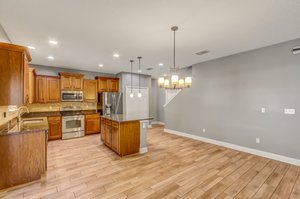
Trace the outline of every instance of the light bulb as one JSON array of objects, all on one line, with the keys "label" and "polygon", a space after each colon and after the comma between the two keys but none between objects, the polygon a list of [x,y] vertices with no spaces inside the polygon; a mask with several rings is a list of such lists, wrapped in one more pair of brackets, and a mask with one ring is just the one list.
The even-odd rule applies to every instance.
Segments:
[{"label": "light bulb", "polygon": [[165,80],[164,77],[160,77],[158,80],[158,83],[161,87],[163,85]]},{"label": "light bulb", "polygon": [[182,86],[184,85],[184,80],[183,79],[179,79],[179,85]]},{"label": "light bulb", "polygon": [[177,84],[178,83],[178,79],[179,79],[178,75],[172,75],[171,78],[171,83],[173,84]]},{"label": "light bulb", "polygon": [[130,98],[133,98],[134,96],[134,94],[132,93],[130,93]]},{"label": "light bulb", "polygon": [[192,83],[192,78],[190,77],[185,77],[185,85],[188,87],[190,87]]},{"label": "light bulb", "polygon": [[142,97],[142,93],[139,92],[138,95],[139,99],[140,98]]},{"label": "light bulb", "polygon": [[164,86],[167,87],[169,86],[170,82],[167,78],[165,81],[164,79]]}]

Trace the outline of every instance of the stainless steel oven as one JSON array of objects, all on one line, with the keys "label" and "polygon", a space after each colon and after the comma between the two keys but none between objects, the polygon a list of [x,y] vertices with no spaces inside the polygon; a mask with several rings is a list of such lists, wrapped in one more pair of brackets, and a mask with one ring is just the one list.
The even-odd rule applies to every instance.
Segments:
[{"label": "stainless steel oven", "polygon": [[83,91],[61,91],[61,101],[83,101]]},{"label": "stainless steel oven", "polygon": [[70,116],[62,116],[62,139],[67,139],[71,138],[80,137],[84,136],[84,131],[85,119],[84,115],[74,115]]}]

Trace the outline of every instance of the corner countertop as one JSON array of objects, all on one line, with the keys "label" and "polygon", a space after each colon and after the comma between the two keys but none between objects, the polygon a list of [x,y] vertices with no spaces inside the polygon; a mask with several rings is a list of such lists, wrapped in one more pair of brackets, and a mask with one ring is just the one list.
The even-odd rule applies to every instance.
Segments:
[{"label": "corner countertop", "polygon": [[0,136],[4,136],[11,135],[28,133],[32,133],[45,131],[46,134],[48,131],[48,124],[47,117],[35,117],[34,119],[32,118],[27,118],[22,120],[22,121],[15,124],[10,127],[6,124],[7,125],[2,125],[0,131]]},{"label": "corner countertop", "polygon": [[148,116],[136,114],[114,114],[109,116],[107,115],[103,115],[100,117],[107,119],[118,122],[124,122],[135,121],[152,120],[153,118]]}]

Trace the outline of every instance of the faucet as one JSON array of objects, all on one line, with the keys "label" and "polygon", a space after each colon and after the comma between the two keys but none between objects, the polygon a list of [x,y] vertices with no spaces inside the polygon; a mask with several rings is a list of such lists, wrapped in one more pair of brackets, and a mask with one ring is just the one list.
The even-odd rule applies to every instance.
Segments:
[{"label": "faucet", "polygon": [[25,109],[27,114],[28,112],[29,114],[29,110],[27,106],[21,106],[17,109],[18,111],[18,122],[21,122],[21,117],[22,113],[25,113],[21,111],[21,110]]}]

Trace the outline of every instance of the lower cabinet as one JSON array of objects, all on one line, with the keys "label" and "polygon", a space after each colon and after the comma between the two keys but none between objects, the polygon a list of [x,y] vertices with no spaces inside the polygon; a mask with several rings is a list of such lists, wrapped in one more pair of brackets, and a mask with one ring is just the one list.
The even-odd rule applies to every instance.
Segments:
[{"label": "lower cabinet", "polygon": [[120,134],[119,130],[120,128],[120,124],[117,122],[112,121],[104,118],[101,118],[101,141],[107,146],[117,153],[120,154]]},{"label": "lower cabinet", "polygon": [[85,118],[85,133],[86,135],[98,133],[100,132],[100,115],[98,114],[92,114],[90,115],[86,115]]},{"label": "lower cabinet", "polygon": [[111,137],[112,139],[111,134],[111,128],[112,130],[111,126],[107,125],[106,124],[105,137],[105,144],[110,147],[111,147]]},{"label": "lower cabinet", "polygon": [[103,118],[101,118],[101,132],[100,130],[101,134],[101,140],[104,144],[105,142],[105,136],[106,132],[105,134],[106,127],[106,123],[105,125],[106,120]]},{"label": "lower cabinet", "polygon": [[115,122],[112,122],[111,137],[112,135],[111,147],[115,152],[119,153],[119,124]]},{"label": "lower cabinet", "polygon": [[48,132],[48,140],[62,139],[60,138],[62,138],[62,134],[61,129],[62,128],[61,121],[61,117],[59,116],[55,116],[57,117],[48,117],[48,123],[49,127]]}]

